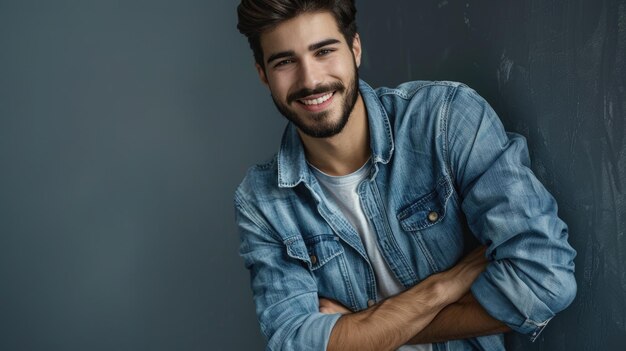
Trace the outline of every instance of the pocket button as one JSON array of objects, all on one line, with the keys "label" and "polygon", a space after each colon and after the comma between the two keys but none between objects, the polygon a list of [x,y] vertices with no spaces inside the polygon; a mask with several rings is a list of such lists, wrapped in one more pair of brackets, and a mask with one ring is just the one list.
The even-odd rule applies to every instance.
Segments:
[{"label": "pocket button", "polygon": [[428,219],[431,223],[437,221],[439,217],[439,214],[437,212],[433,211],[431,211],[428,215],[427,217]]},{"label": "pocket button", "polygon": [[310,258],[312,264],[316,264],[317,262],[317,257],[315,255],[311,255]]}]

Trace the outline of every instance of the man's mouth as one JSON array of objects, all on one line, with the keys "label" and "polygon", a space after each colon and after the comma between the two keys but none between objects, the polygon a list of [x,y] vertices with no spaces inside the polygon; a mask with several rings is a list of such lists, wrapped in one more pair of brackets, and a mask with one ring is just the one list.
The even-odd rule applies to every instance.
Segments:
[{"label": "man's mouth", "polygon": [[331,91],[333,92],[328,92],[320,94],[312,95],[305,97],[307,98],[298,99],[296,100],[304,109],[312,112],[316,112],[322,110],[328,106],[332,102],[334,95],[336,91]]},{"label": "man's mouth", "polygon": [[330,92],[319,96],[310,97],[307,99],[299,99],[298,101],[308,106],[313,105],[319,105],[325,102],[331,98],[333,96],[334,92]]}]

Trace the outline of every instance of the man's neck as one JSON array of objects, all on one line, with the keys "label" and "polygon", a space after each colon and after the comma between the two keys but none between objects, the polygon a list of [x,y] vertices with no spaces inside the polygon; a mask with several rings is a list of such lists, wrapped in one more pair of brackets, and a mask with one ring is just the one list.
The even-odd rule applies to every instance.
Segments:
[{"label": "man's neck", "polygon": [[369,158],[371,154],[369,132],[369,127],[366,108],[360,93],[346,125],[342,131],[336,135],[328,138],[314,138],[299,132],[300,137],[303,143],[306,155],[307,161],[315,167],[327,174],[335,176],[347,175],[359,169]]}]

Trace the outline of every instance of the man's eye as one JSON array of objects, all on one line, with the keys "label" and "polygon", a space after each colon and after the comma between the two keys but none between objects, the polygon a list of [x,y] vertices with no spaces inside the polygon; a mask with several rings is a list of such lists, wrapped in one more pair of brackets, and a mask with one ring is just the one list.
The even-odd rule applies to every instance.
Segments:
[{"label": "man's eye", "polygon": [[289,59],[285,60],[283,60],[278,62],[275,66],[276,67],[284,66],[285,65],[289,64],[293,62],[293,60]]},{"label": "man's eye", "polygon": [[323,56],[327,55],[335,50],[329,49],[322,49],[317,52],[317,56]]}]

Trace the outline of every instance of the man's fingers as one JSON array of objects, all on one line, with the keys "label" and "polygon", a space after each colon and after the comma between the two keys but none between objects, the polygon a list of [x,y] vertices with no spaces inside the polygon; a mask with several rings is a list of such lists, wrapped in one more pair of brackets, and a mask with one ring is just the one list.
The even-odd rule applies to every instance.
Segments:
[{"label": "man's fingers", "polygon": [[473,250],[459,261],[458,263],[447,271],[443,275],[448,283],[448,291],[451,301],[456,301],[467,293],[473,283],[480,273],[484,271],[489,261],[485,258],[486,247],[482,246]]},{"label": "man's fingers", "polygon": [[319,310],[321,313],[330,314],[338,313],[345,314],[351,313],[351,311],[336,301],[324,298],[319,298]]},{"label": "man's fingers", "polygon": [[463,258],[459,264],[464,265],[472,269],[477,269],[484,268],[488,262],[486,256],[486,246],[479,246],[479,247],[470,252],[468,255]]},{"label": "man's fingers", "polygon": [[479,246],[473,250],[467,255],[465,259],[469,261],[476,261],[474,260],[482,261],[486,261],[486,256],[485,258],[487,246]]}]

